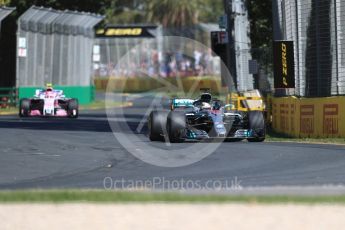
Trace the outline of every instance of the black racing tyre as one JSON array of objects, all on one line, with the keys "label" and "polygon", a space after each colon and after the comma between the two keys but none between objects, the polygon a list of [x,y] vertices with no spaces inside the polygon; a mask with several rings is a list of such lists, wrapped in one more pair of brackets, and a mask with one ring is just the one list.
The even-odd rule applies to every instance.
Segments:
[{"label": "black racing tyre", "polygon": [[166,128],[168,113],[170,112],[164,111],[152,111],[150,114],[148,121],[149,139],[152,141],[164,141],[164,133],[166,133]]},{"label": "black racing tyre", "polygon": [[186,117],[184,113],[182,112],[173,111],[169,113],[167,121],[167,130],[169,138],[169,141],[172,143],[180,143],[184,141],[184,140],[182,137],[183,132],[185,132],[186,126]]},{"label": "black racing tyre", "polygon": [[254,131],[255,133],[255,137],[253,138],[249,138],[248,141],[251,142],[263,142],[265,139],[265,122],[263,113],[260,111],[250,111],[248,114],[249,129]]},{"label": "black racing tyre", "polygon": [[30,113],[31,104],[31,100],[25,98],[20,100],[19,111],[19,116],[22,117],[28,117]]},{"label": "black racing tyre", "polygon": [[[68,101],[67,112],[69,117],[72,118],[78,118],[79,114],[79,104],[77,99],[72,99]],[[74,112],[75,110],[75,114]]]}]

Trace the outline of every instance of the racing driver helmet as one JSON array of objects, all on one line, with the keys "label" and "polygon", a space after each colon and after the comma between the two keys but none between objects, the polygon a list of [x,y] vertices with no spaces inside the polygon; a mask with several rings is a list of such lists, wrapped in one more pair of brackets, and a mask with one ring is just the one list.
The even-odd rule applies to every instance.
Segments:
[{"label": "racing driver helmet", "polygon": [[202,102],[201,109],[204,110],[210,110],[212,107],[209,103],[205,102]]},{"label": "racing driver helmet", "polygon": [[53,90],[53,85],[51,83],[47,83],[49,84],[46,84],[46,92],[52,92]]}]

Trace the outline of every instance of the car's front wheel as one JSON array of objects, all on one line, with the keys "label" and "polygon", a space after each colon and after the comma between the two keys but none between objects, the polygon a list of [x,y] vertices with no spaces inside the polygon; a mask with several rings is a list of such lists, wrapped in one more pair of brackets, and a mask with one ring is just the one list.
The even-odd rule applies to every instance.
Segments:
[{"label": "car's front wheel", "polygon": [[79,114],[79,104],[77,99],[72,99],[68,101],[67,112],[69,117],[72,118],[78,118]]},{"label": "car's front wheel", "polygon": [[22,117],[28,117],[30,113],[31,103],[30,99],[28,99],[24,98],[26,99],[22,99],[20,100],[19,111],[19,116]]},{"label": "car's front wheel", "polygon": [[260,111],[252,111],[248,113],[248,115],[249,129],[253,131],[254,133],[254,137],[252,138],[248,138],[248,141],[251,142],[263,142],[265,139],[265,122],[263,113]]}]

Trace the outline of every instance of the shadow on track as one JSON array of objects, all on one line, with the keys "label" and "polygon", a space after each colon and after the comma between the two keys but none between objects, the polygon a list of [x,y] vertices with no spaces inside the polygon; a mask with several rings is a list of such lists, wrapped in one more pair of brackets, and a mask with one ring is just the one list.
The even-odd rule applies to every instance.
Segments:
[{"label": "shadow on track", "polygon": [[[64,131],[74,131],[78,132],[82,131],[93,132],[112,132],[106,114],[102,113],[95,113],[91,114],[81,114],[78,119],[61,118],[51,117],[39,117],[21,118],[14,116],[8,116],[0,118],[0,128],[16,129],[31,130],[41,130]],[[136,132],[139,122],[143,117],[143,115],[135,115],[126,115],[122,118],[128,119],[128,121],[117,121],[120,126],[127,126],[132,132]],[[145,125],[141,132],[137,134],[146,134],[147,130],[146,125]],[[132,121],[130,120],[133,119],[138,120],[138,122]],[[119,118],[115,116],[111,118]]]},{"label": "shadow on track", "polygon": [[56,118],[27,118],[21,119],[17,119],[7,120],[0,120],[0,128],[20,129],[42,130],[66,131],[80,131],[101,132],[111,132],[111,130],[107,120],[78,119]]}]

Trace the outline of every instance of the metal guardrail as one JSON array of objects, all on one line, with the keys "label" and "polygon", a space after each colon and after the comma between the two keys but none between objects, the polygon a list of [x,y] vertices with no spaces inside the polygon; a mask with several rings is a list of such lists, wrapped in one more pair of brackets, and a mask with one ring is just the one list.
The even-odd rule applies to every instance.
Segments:
[{"label": "metal guardrail", "polygon": [[17,106],[18,102],[18,92],[16,88],[0,88],[0,109],[11,107],[13,107]]}]

